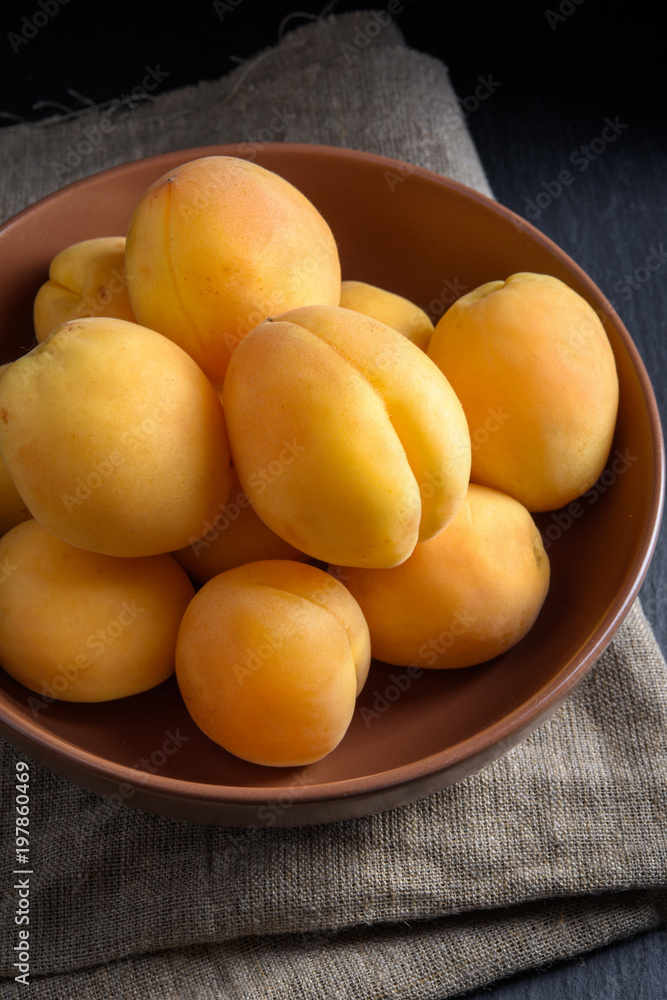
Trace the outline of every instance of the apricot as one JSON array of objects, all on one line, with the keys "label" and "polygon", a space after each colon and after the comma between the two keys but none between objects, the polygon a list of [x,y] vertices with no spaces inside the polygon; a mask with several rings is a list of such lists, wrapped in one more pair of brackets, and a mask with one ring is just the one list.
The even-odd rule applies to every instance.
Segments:
[{"label": "apricot", "polygon": [[330,753],[343,738],[351,721],[358,693],[364,684],[370,660],[370,642],[367,625],[357,604],[344,586],[320,569],[307,564],[283,560],[250,563],[215,576],[198,591],[183,616],[176,647],[176,677],[188,711],[205,734],[234,755],[254,763],[273,766],[298,766],[315,762]]},{"label": "apricot", "polygon": [[222,392],[232,453],[239,478],[255,510],[273,531],[315,559],[352,565],[388,567],[407,559],[418,540],[434,536],[452,518],[465,497],[470,469],[470,439],[463,409],[445,376],[419,348],[398,332],[369,317],[340,307],[316,306],[293,310],[259,324],[239,345],[232,356]]},{"label": "apricot", "polygon": [[4,462],[0,455],[0,537],[18,524],[31,518],[32,516],[16,487],[8,472]]},{"label": "apricot", "polygon": [[0,563],[6,570],[0,577],[0,663],[13,678],[48,701],[38,703],[37,711],[45,708],[51,698],[75,702],[97,702],[125,697],[154,687],[173,673],[176,641],[180,621],[195,591],[184,570],[168,555],[133,558],[121,558],[85,551],[55,537],[34,519],[12,528],[0,541]]},{"label": "apricot", "polygon": [[487,487],[471,484],[464,504],[446,528],[434,538],[418,544],[410,557],[401,565],[392,569],[329,568],[356,598],[369,626],[372,655],[386,663],[403,666],[412,665],[428,668],[461,668],[482,663],[508,650],[522,638],[533,625],[548,593],[550,573],[549,561],[533,518],[523,505],[511,497]]},{"label": "apricot", "polygon": [[365,282],[347,279],[341,282],[340,306],[368,315],[391,327],[404,335],[421,349],[426,350],[434,329],[433,323],[426,312],[410,300],[390,291]]},{"label": "apricot", "polygon": [[287,559],[304,562],[309,558],[273,532],[258,516],[241,486],[235,472],[232,468],[232,484],[228,504],[207,524],[201,537],[192,537],[189,545],[176,551],[172,554],[193,580],[203,584],[220,573],[244,564],[261,560]]},{"label": "apricot", "polygon": [[337,246],[329,225],[309,199],[285,179],[263,167],[237,157],[213,155],[192,160],[157,179],[141,197],[133,213],[127,237],[125,260],[131,302],[138,321],[170,338],[190,353],[214,384],[221,387],[232,350],[249,331],[268,316],[296,307],[317,303],[339,304],[341,272]]},{"label": "apricot", "polygon": [[[0,537],[13,527],[32,517],[7,470],[4,460],[0,454]],[[11,363],[6,363],[0,366],[0,378],[9,367]]]},{"label": "apricot", "polygon": [[105,318],[86,318],[63,323],[29,353],[15,361],[0,379],[0,451],[19,494],[35,518],[59,538],[85,549],[118,556],[143,556],[169,552],[185,545],[227,504],[231,482],[230,456],[222,405],[211,384],[191,358],[168,338],[131,322]]},{"label": "apricot", "polygon": [[449,379],[466,412],[472,440],[472,480],[511,494],[533,512],[551,510],[565,505],[588,490],[604,470],[616,424],[619,390],[613,351],[600,318],[583,297],[553,275],[520,272],[503,281],[492,281],[459,298],[438,321],[427,353]]},{"label": "apricot", "polygon": [[34,328],[37,341],[41,342],[55,327],[68,320],[92,316],[112,317],[136,322],[129,298],[124,266],[125,236],[111,236],[85,240],[67,246],[54,257],[49,268],[49,279],[38,289],[33,308]]}]

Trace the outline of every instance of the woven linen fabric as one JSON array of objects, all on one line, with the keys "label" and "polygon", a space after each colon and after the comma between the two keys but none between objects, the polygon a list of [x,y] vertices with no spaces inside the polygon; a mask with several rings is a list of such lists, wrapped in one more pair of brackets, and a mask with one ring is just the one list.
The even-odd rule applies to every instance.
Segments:
[{"label": "woven linen fabric", "polygon": [[[39,1000],[123,998],[349,998],[407,1000],[449,997],[515,972],[578,954],[661,924],[667,915],[667,667],[638,601],[610,646],[560,709],[521,744],[476,775],[428,798],[368,818],[295,829],[218,828],[146,814],[83,790],[31,763],[30,995]],[[54,188],[108,166],[163,151],[220,142],[302,141],[342,145],[392,156],[440,172],[489,194],[489,187],[442,62],[408,49],[390,21],[362,11],[302,26],[224,79],[143,101],[135,108],[95,109],[68,119],[0,131],[0,214],[5,218]],[[12,880],[15,765],[24,756],[4,742],[0,746],[1,794],[0,999],[24,996],[25,986],[14,981],[17,893]],[[96,146],[91,138],[103,114],[114,123]]]}]

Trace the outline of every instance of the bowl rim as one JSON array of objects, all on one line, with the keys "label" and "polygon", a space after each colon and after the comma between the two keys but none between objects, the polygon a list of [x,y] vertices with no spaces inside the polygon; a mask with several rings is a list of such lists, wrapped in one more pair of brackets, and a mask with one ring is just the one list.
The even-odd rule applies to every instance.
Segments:
[{"label": "bowl rim", "polygon": [[[399,170],[469,198],[522,230],[571,271],[591,299],[597,302],[623,343],[638,379],[651,428],[651,456],[655,467],[646,528],[632,564],[626,568],[626,580],[631,581],[615,599],[586,642],[555,677],[507,715],[459,743],[414,762],[371,774],[319,784],[297,783],[289,786],[290,801],[305,805],[369,796],[411,785],[452,768],[466,760],[481,756],[498,744],[514,745],[512,734],[528,732],[540,725],[568,696],[608,646],[628,614],[638,594],[654,552],[660,528],[665,498],[665,451],[660,414],[649,375],[631,335],[605,295],[574,259],[528,220],[486,194],[435,171],[386,156],[322,143],[263,143],[261,152],[284,152],[297,158],[336,157]],[[3,707],[0,728],[11,742],[29,746],[56,763],[70,766],[74,752],[79,772],[84,771],[119,786],[129,785],[165,798],[175,798],[220,807],[228,804],[258,808],[276,800],[284,789],[284,785],[242,786],[198,782],[137,770],[84,749],[47,730],[11,705]],[[103,169],[57,188],[19,211],[0,225],[0,250],[5,236],[25,218],[66,193],[132,172],[140,165],[155,164],[157,178],[178,162],[210,155],[227,155],[247,158],[248,143],[240,142],[186,147],[128,161]]]}]

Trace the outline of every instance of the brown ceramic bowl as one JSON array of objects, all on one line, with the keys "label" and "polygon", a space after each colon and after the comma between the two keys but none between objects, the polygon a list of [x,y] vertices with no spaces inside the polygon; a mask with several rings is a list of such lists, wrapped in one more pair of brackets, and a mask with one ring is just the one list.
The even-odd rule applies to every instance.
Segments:
[{"label": "brown ceramic bowl", "polygon": [[[458,671],[428,671],[410,679],[404,669],[374,663],[359,704],[376,714],[356,712],[351,728],[337,749],[321,762],[297,769],[272,769],[239,761],[206,738],[188,717],[173,678],[151,692],[110,703],[89,705],[54,703],[35,717],[27,703],[29,692],[0,670],[0,730],[29,757],[74,782],[132,806],[180,818],[230,825],[311,824],[365,815],[411,801],[460,780],[513,747],[552,713],[574,688],[614,636],[637,593],[653,552],[662,509],[664,452],[658,413],[649,380],[630,336],[597,287],[566,254],[521,218],[472,190],[430,172],[351,150],[275,143],[255,152],[257,162],[285,176],[307,194],[328,220],[339,243],[344,276],[365,280],[397,291],[438,314],[463,290],[524,270],[550,273],[564,280],[591,302],[602,316],[616,356],[621,388],[618,425],[609,466],[595,491],[595,504],[584,499],[582,516],[572,519],[566,511],[537,518],[549,545],[552,573],[550,592],[535,627],[513,650],[483,665]],[[242,155],[243,146],[189,149],[124,165],[75,183],[33,205],[0,229],[0,361],[10,360],[32,345],[31,311],[33,298],[55,253],[75,240],[125,232],[135,201],[154,179],[180,162],[211,153]]]}]

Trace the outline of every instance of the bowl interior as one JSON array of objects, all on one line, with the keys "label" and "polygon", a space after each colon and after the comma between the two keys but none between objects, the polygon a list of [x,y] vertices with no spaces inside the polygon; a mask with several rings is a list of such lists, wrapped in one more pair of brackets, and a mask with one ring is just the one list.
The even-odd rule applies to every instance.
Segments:
[{"label": "bowl interior", "polygon": [[[438,317],[456,297],[484,282],[524,270],[550,273],[564,280],[591,302],[606,326],[615,354],[621,387],[618,423],[608,468],[597,485],[573,507],[537,517],[553,565],[550,592],[535,627],[516,647],[489,663],[459,671],[412,671],[374,663],[350,730],[338,748],[321,762],[297,770],[257,767],[232,757],[205,737],[188,717],[173,678],[150,692],[117,702],[89,706],[64,703],[36,706],[25,689],[0,670],[0,723],[8,738],[57,771],[102,792],[124,783],[158,794],[159,800],[128,798],[131,803],[183,815],[182,802],[192,802],[192,815],[224,823],[232,803],[242,801],[256,808],[289,790],[291,799],[333,801],[401,785],[428,774],[465,773],[465,762],[484,752],[491,757],[546,715],[581,677],[610,640],[636,594],[653,551],[662,505],[663,450],[659,422],[649,381],[629,336],[599,291],[575,263],[537,230],[487,199],[444,178],[355,151],[279,144],[256,151],[256,161],[291,180],[316,204],[330,224],[339,245],[344,277],[365,280],[407,296]],[[155,178],[180,162],[215,151],[241,155],[237,146],[179,151],[116,168],[65,188],[21,213],[0,230],[0,361],[11,360],[33,345],[32,302],[52,257],[66,245],[84,238],[125,233],[135,202]],[[196,803],[206,800],[208,813],[198,813]],[[170,796],[182,803],[172,810]]]}]

